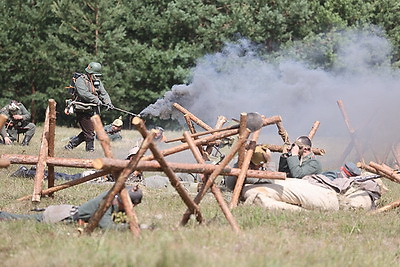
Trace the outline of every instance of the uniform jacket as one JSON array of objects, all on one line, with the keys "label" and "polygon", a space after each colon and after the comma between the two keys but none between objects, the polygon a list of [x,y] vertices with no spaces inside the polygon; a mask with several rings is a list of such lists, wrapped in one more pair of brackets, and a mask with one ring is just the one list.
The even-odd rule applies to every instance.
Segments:
[{"label": "uniform jacket", "polygon": [[106,133],[110,139],[111,141],[115,141],[123,139],[122,138],[122,137],[120,133],[120,130],[116,131],[113,131],[112,124],[110,124],[105,126],[104,125],[104,129]]},{"label": "uniform jacket", "polygon": [[[0,114],[3,114],[7,116],[10,123],[11,124],[6,123],[4,128],[3,126],[0,133],[3,137],[7,136],[6,128],[22,128],[24,127],[30,122],[31,116],[30,112],[28,111],[22,103],[17,103],[17,106],[20,108],[16,110],[11,110],[9,109],[9,105],[7,105],[0,110]],[[22,115],[22,120],[15,120],[13,119],[13,115]]]},{"label": "uniform jacket", "polygon": [[[111,100],[101,81],[99,79],[100,85],[96,89],[93,84],[88,75],[83,74],[79,77],[78,77],[75,84],[77,97],[76,101],[84,103],[88,103],[93,104],[99,106],[103,104],[108,105],[106,104],[111,104]],[[75,106],[77,112],[89,112],[93,110],[93,106],[87,106],[77,103]]]},{"label": "uniform jacket", "polygon": [[302,162],[300,162],[299,156],[291,156],[281,155],[279,162],[279,167],[278,171],[282,172],[286,172],[288,177],[295,178],[301,178],[305,176],[305,175],[318,174],[322,172],[322,167],[320,162],[316,159],[315,154],[311,153],[306,156],[302,158]]}]

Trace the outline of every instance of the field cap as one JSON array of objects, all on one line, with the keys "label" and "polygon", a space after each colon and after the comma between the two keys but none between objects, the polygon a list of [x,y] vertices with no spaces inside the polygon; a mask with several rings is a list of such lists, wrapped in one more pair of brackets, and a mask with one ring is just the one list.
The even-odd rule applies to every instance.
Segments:
[{"label": "field cap", "polygon": [[360,176],[361,174],[361,169],[357,167],[355,163],[351,162],[346,162],[344,165],[344,170],[348,176]]},{"label": "field cap", "polygon": [[119,118],[117,119],[115,119],[112,124],[113,125],[117,127],[121,127],[123,124],[122,120]]}]

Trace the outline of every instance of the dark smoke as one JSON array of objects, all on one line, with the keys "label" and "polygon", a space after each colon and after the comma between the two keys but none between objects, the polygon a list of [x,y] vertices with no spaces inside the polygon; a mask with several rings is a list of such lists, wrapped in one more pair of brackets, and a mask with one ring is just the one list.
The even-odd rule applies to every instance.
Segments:
[{"label": "dark smoke", "polygon": [[[350,135],[337,104],[337,100],[342,100],[350,119],[351,125],[356,131],[356,135],[366,150],[370,145],[381,158],[388,154],[391,145],[398,141],[398,129],[397,116],[400,110],[398,102],[400,98],[400,71],[390,67],[391,45],[378,30],[370,31],[351,31],[338,33],[342,42],[336,44],[334,65],[328,71],[296,56],[302,45],[280,52],[279,57],[264,54],[246,39],[234,44],[227,44],[221,52],[203,57],[193,70],[190,84],[176,85],[160,99],[145,109],[142,114],[168,119],[173,118],[182,121],[182,114],[171,106],[175,102],[180,104],[212,127],[218,115],[223,115],[229,119],[239,117],[241,112],[257,112],[266,116],[280,115],[291,139],[308,133],[313,123],[318,120],[321,124],[314,140],[315,146],[327,148],[328,153],[323,159],[337,160],[351,140]],[[266,127],[264,131],[266,135],[278,136],[275,128]],[[279,138],[263,140],[268,143],[282,142]],[[322,53],[315,45],[315,56]],[[378,160],[371,156],[366,162]],[[311,53],[309,47],[306,53]],[[329,151],[337,154],[329,154]]]}]

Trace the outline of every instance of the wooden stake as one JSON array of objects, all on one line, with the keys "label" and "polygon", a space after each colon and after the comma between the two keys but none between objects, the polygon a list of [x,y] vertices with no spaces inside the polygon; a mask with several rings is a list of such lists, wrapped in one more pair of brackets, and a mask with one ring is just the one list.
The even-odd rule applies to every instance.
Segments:
[{"label": "wooden stake", "polygon": [[49,107],[47,107],[43,131],[42,136],[42,140],[39,153],[38,161],[36,165],[36,171],[34,181],[34,188],[32,196],[32,202],[36,203],[40,202],[40,197],[42,189],[42,186],[44,178],[44,171],[46,166],[46,162],[48,155],[48,147],[49,125],[49,116],[50,110],[49,112]]},{"label": "wooden stake", "polygon": [[193,114],[186,109],[182,107],[182,106],[177,103],[174,103],[173,106],[174,107],[185,115],[187,116],[194,122],[204,129],[209,131],[214,129],[211,127],[198,118]]},{"label": "wooden stake", "polygon": [[[104,176],[110,173],[109,171],[98,171],[94,173],[68,182],[58,185],[52,187],[41,191],[41,196],[49,195],[55,192],[72,187],[73,186],[89,181],[99,177]],[[31,196],[32,195],[28,195],[17,199],[19,201],[28,200]]]},{"label": "wooden stake", "polygon": [[[232,148],[230,152],[221,162],[217,167],[211,174],[197,195],[196,194],[195,201],[196,203],[200,203],[200,202],[210,188],[214,181],[221,172],[223,168],[225,168],[228,163],[229,163],[240,148],[246,141],[250,133],[251,132],[247,129],[245,134],[244,134],[241,139],[240,137],[234,146]],[[181,221],[180,225],[185,225],[191,216],[186,213],[185,213]]]},{"label": "wooden stake", "polygon": [[234,189],[229,207],[231,209],[237,207],[240,195],[242,191],[243,186],[245,182],[247,172],[257,143],[258,137],[259,139],[260,130],[254,132],[252,139],[247,150],[243,161],[243,165],[241,169],[241,171],[238,177],[237,178],[236,184]]},{"label": "wooden stake", "polygon": [[94,128],[97,137],[100,142],[105,156],[109,158],[113,158],[113,155],[111,149],[110,140],[106,132],[105,132],[103,124],[102,124],[100,116],[97,114],[91,117],[91,118]]},{"label": "wooden stake", "polygon": [[[159,152],[155,144],[151,143],[149,147],[153,154],[153,155],[159,163],[164,172],[169,179],[171,184],[175,189],[181,197],[183,201],[191,211],[196,217],[197,221],[201,223],[203,220],[200,210],[199,206],[191,199],[183,185],[179,181],[173,171],[165,160],[161,152]],[[136,126],[137,129],[141,134],[144,138],[148,135],[146,128],[143,121],[140,118],[136,117],[132,120],[132,124]]]},{"label": "wooden stake", "polygon": [[[241,113],[240,116],[240,121],[239,134],[239,138],[243,138],[243,137],[247,132],[248,131],[247,124],[247,113]],[[238,153],[238,158],[237,163],[238,161],[238,167],[241,169],[243,165],[243,162],[245,154],[245,145],[244,145],[240,147]]]},{"label": "wooden stake", "polygon": [[[48,157],[54,157],[55,153],[54,154],[55,144],[54,146],[55,141],[55,137],[56,117],[56,103],[54,99],[49,99],[48,103],[49,107],[49,124],[48,145]],[[48,182],[48,188],[50,188],[54,186],[55,175],[54,166],[50,165],[48,165],[48,172],[47,176]],[[52,194],[49,195],[52,196]]]},{"label": "wooden stake", "polygon": [[313,139],[319,127],[320,123],[319,121],[315,121],[308,135],[308,136],[310,139],[311,140]]},{"label": "wooden stake", "polygon": [[383,212],[388,211],[395,208],[400,206],[400,198],[399,200],[392,202],[380,208],[370,212],[371,215]]},{"label": "wooden stake", "polygon": [[11,164],[10,160],[6,159],[0,159],[0,168],[5,168],[9,167],[10,163]]},{"label": "wooden stake", "polygon": [[133,208],[134,207],[128,192],[126,188],[123,188],[120,193],[121,199],[125,208],[125,212],[128,218],[129,222],[130,229],[133,234],[136,238],[140,236],[140,228],[138,223],[138,219],[135,212]]},{"label": "wooden stake", "polygon": [[3,114],[0,114],[0,129],[2,129],[6,122],[8,118],[9,117]]},{"label": "wooden stake", "polygon": [[[85,229],[85,233],[90,233],[97,227],[98,223],[112,203],[112,202],[115,197],[125,186],[125,182],[128,176],[135,170],[138,163],[140,159],[144,154],[152,143],[151,143],[156,133],[153,131],[152,133],[146,136],[141,145],[138,151],[129,162],[127,167],[123,169],[120,175],[112,187],[104,198],[101,202],[97,210],[90,219],[86,228]],[[132,233],[136,229],[131,229]],[[127,206],[128,208],[131,206]]]},{"label": "wooden stake", "polygon": [[[226,218],[235,232],[238,233],[240,232],[240,228],[236,220],[229,209],[227,204],[224,199],[220,190],[219,187],[214,184],[211,186],[211,190],[215,197],[218,203]],[[197,149],[189,132],[184,132],[184,136],[187,143],[188,143],[191,150],[197,162],[200,163],[204,164],[205,162],[202,156]],[[190,217],[190,210],[187,210],[185,214],[189,214]],[[198,204],[200,203],[195,203]]]}]

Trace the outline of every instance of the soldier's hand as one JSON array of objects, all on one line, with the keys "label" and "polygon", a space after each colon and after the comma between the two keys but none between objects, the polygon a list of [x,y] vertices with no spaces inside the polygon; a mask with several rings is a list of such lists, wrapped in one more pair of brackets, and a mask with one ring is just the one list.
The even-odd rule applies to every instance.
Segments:
[{"label": "soldier's hand", "polygon": [[15,114],[14,116],[13,114],[13,119],[15,120],[19,120],[23,119],[22,115]]},{"label": "soldier's hand", "polygon": [[107,104],[106,105],[106,110],[108,111],[109,110],[113,110],[114,108],[113,104],[111,103]]},{"label": "soldier's hand", "polygon": [[5,144],[7,145],[11,145],[13,143],[11,139],[9,137],[5,137],[4,140]]}]

